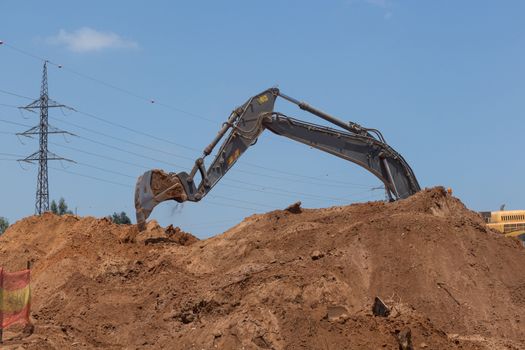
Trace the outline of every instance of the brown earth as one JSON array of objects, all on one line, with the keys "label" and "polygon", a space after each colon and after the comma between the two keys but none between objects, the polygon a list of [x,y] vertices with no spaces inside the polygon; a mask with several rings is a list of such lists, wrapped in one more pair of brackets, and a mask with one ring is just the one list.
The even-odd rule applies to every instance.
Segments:
[{"label": "brown earth", "polygon": [[[58,217],[51,214],[23,219],[12,226],[0,239],[0,266],[12,271],[24,268],[27,258],[33,262],[32,278],[34,334],[20,336],[14,328],[5,334],[5,349],[94,349],[398,349],[398,340],[410,332],[414,349],[525,349],[525,249],[516,241],[487,230],[478,215],[466,209],[460,201],[450,196],[441,188],[423,191],[408,199],[393,203],[374,202],[322,209],[279,210],[249,217],[223,234],[201,241],[173,227],[166,232],[153,221],[141,235],[133,225],[116,225],[105,219],[81,218],[69,215]],[[392,309],[388,317],[374,316],[370,310],[377,295]]]},{"label": "brown earth", "polygon": [[[163,192],[167,192],[165,194],[166,198],[174,199],[179,202],[185,202],[187,199],[187,195],[183,188],[183,187],[175,173],[167,173],[163,170],[159,169],[153,169],[152,171],[151,184],[150,184],[152,192],[157,195]],[[165,189],[169,188],[169,190]]]}]

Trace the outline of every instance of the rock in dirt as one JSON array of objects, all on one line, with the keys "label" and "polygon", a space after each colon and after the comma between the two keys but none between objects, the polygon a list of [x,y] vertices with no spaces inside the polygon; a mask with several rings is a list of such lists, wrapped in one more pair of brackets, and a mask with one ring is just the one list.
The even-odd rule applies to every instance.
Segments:
[{"label": "rock in dirt", "polygon": [[187,324],[193,322],[195,319],[195,315],[191,312],[186,312],[181,315],[181,321],[185,324]]},{"label": "rock in dirt", "polygon": [[324,257],[324,254],[318,250],[316,250],[311,253],[311,258],[312,260],[316,260],[320,259]]},{"label": "rock in dirt", "polygon": [[142,242],[146,245],[161,244],[173,244],[177,245],[188,246],[194,243],[199,241],[199,239],[189,233],[182,231],[179,227],[175,227],[171,225],[163,229],[155,220],[151,220],[146,226],[146,230],[141,232],[136,237],[137,242]]},{"label": "rock in dirt", "polygon": [[285,209],[285,211],[295,214],[298,214],[302,212],[301,204],[303,204],[299,201],[292,204]]},{"label": "rock in dirt", "polygon": [[326,319],[327,319],[332,322],[337,321],[344,321],[349,317],[347,308],[345,306],[341,305],[333,305],[335,306],[330,306],[327,308]]},{"label": "rock in dirt", "polygon": [[397,339],[399,346],[399,350],[414,350],[412,342],[412,337],[410,328],[406,328],[397,333]]},{"label": "rock in dirt", "polygon": [[198,241],[200,240],[191,234],[183,231],[182,231],[180,227],[174,227],[173,225],[169,225],[165,230],[166,235],[173,241],[183,246],[190,245]]},{"label": "rock in dirt", "polygon": [[375,316],[387,317],[389,316],[391,311],[388,307],[379,297],[375,297],[373,306],[372,307],[372,311]]}]

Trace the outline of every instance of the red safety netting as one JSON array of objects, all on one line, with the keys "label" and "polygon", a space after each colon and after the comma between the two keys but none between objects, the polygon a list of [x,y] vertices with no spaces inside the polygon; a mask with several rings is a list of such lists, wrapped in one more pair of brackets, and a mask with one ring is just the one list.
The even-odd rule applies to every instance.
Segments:
[{"label": "red safety netting", "polygon": [[5,328],[15,323],[24,324],[29,324],[30,304],[30,269],[9,273],[0,268],[0,328]]}]

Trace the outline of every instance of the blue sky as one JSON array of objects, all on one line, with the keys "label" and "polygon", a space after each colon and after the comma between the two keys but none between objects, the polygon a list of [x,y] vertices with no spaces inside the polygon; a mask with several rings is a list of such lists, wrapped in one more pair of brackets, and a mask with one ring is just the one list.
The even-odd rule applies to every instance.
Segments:
[{"label": "blue sky", "polygon": [[[158,1],[154,2],[106,1],[75,2],[51,1],[42,6],[36,1],[3,1],[0,5],[0,63],[0,89],[35,99],[39,93],[42,62],[17,50],[48,59],[64,68],[49,65],[49,96],[86,114],[57,110],[50,112],[52,125],[79,135],[75,137],[51,136],[49,150],[77,161],[77,165],[50,162],[50,198],[64,198],[79,215],[103,216],[122,209],[133,217],[133,189],[136,177],[149,168],[162,168],[172,172],[187,171],[233,109],[261,90],[277,85],[284,92],[341,118],[381,130],[390,144],[407,159],[423,188],[443,184],[473,210],[495,210],[504,202],[510,210],[524,208],[525,191],[522,181],[525,166],[520,156],[523,145],[525,77],[525,3],[521,1],[429,1],[373,0],[304,1]],[[322,207],[384,198],[379,181],[360,167],[266,132],[204,200],[178,207],[172,202],[160,205],[152,216],[164,225],[172,223],[203,237],[219,233],[253,213],[262,213],[301,200],[305,207]],[[13,222],[34,212],[36,165],[20,165],[13,160],[16,156],[1,155],[1,189],[0,214]],[[24,125],[0,122],[0,152],[26,156],[37,150],[37,140],[23,140],[23,144],[12,134],[38,122],[36,116],[10,107],[27,104],[32,101],[0,92],[0,119]],[[325,124],[289,105],[280,102],[275,109],[299,118]],[[156,138],[130,131],[139,130]]]}]

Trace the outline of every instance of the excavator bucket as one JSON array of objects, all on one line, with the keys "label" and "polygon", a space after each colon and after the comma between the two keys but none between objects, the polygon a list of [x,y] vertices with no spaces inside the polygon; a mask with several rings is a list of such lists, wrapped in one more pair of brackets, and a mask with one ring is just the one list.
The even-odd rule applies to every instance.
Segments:
[{"label": "excavator bucket", "polygon": [[146,172],[138,178],[135,190],[135,204],[137,223],[139,230],[142,231],[145,229],[145,223],[155,206],[164,201],[172,199],[178,202],[183,202],[187,200],[187,195],[177,175],[173,173],[167,173],[162,170],[154,169]]}]

